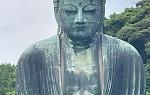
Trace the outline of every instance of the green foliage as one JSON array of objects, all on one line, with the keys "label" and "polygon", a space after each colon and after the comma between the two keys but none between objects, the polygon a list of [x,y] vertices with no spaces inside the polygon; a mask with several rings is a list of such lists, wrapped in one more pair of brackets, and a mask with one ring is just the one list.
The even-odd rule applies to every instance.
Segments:
[{"label": "green foliage", "polygon": [[146,74],[145,72],[146,81],[146,85],[147,95],[150,95],[150,59],[148,59],[147,62],[147,64],[145,64]]},{"label": "green foliage", "polygon": [[123,27],[120,31],[117,32],[117,36],[115,36],[125,41],[128,41],[129,38],[133,36],[131,35],[139,30],[135,27],[129,26],[125,26],[127,27]]},{"label": "green foliage", "polygon": [[143,0],[138,2],[137,2],[136,6],[139,7],[149,6],[150,4],[149,5],[150,1],[150,0]]},{"label": "green foliage", "polygon": [[146,43],[145,48],[146,54],[148,59],[150,59],[150,41]]},{"label": "green foliage", "polygon": [[[127,12],[129,13],[115,14],[115,13],[109,17],[111,18],[109,19],[105,19],[104,32],[105,30],[106,34],[110,33],[111,32],[114,37],[115,35],[115,33],[121,29],[131,17],[131,12]],[[128,9],[126,9],[126,11],[131,11]]]},{"label": "green foliage", "polygon": [[17,68],[13,65],[9,64],[1,64],[0,67],[0,95],[16,95],[15,88],[16,81],[15,68]]},{"label": "green foliage", "polygon": [[134,24],[132,24],[129,26],[136,27],[139,31],[140,29],[140,31],[144,29],[148,29],[150,26],[150,16],[149,18],[143,19],[138,22]]},{"label": "green foliage", "polygon": [[137,14],[136,14],[133,16],[131,18],[128,22],[128,23],[133,24],[134,24],[143,19],[147,17],[149,14],[150,7],[147,7],[143,8],[139,8],[135,9],[138,10]]}]

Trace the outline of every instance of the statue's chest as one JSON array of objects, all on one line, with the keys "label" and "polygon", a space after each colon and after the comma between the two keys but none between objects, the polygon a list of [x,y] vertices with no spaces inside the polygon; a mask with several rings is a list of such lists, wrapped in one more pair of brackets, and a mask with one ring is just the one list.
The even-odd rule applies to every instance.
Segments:
[{"label": "statue's chest", "polygon": [[64,69],[64,83],[65,89],[64,91],[65,95],[97,95],[99,92],[99,75],[98,64],[93,53],[89,50],[83,52],[76,54],[75,54],[71,52],[66,52],[66,56],[67,55],[64,59],[65,60]]}]

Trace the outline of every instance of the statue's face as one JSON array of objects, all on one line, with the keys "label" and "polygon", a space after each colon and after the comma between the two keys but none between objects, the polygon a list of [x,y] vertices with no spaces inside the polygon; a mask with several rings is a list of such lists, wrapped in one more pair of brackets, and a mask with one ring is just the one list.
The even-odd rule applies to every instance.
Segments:
[{"label": "statue's face", "polygon": [[59,7],[58,12],[55,13],[58,24],[67,35],[67,36],[71,38],[71,37],[78,38],[83,38],[92,36],[96,33],[95,32],[99,31],[99,29],[101,25],[101,19],[103,15],[102,12],[101,0],[59,0]]}]

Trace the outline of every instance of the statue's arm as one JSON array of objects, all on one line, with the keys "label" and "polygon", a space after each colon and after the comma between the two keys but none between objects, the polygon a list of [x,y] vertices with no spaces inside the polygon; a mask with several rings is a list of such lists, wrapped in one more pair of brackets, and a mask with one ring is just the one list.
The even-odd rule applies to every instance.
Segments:
[{"label": "statue's arm", "polygon": [[[130,68],[132,69],[131,72],[128,73],[132,73],[132,70],[134,72],[133,75],[131,74],[132,77],[133,89],[135,93],[135,95],[144,95],[145,93],[145,78],[144,71],[145,73],[143,62],[141,57],[138,53],[136,54],[137,53],[133,54],[132,60],[134,64],[133,63],[133,67]],[[135,87],[134,85],[135,83]]]},{"label": "statue's arm", "polygon": [[38,53],[34,51],[25,51],[21,56],[18,61],[17,66],[16,72],[17,78],[16,85],[17,91],[17,95],[40,95],[39,92],[39,84],[40,80],[39,82],[38,77],[39,74],[38,73],[40,66],[39,66],[41,62],[40,61],[41,58],[39,53]]},{"label": "statue's arm", "polygon": [[37,49],[33,49],[33,50],[28,51],[23,54],[22,55],[19,60],[17,66],[17,71],[16,69],[17,75],[17,95],[61,95],[59,94],[58,77],[57,79],[58,73],[58,69],[54,67],[53,66],[52,64],[55,59],[51,54],[47,55],[44,50]]},{"label": "statue's arm", "polygon": [[123,85],[126,89],[125,88],[126,95],[145,95],[145,82],[144,71],[144,67],[142,59],[140,55],[136,52],[133,52],[131,51],[127,53],[125,57],[125,61],[123,62],[124,64],[123,63],[124,71],[123,69],[124,74],[123,72],[124,77],[123,75],[124,79],[122,80],[124,80]]}]

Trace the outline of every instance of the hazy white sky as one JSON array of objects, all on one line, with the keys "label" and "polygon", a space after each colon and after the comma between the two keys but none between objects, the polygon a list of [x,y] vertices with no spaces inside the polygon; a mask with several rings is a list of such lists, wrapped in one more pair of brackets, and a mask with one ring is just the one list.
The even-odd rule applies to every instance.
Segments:
[{"label": "hazy white sky", "polygon": [[[0,63],[5,62],[9,62],[15,64],[16,64],[17,61],[20,55],[24,50],[26,48],[33,43],[39,40],[44,39],[56,34],[57,27],[54,16],[53,9],[52,0],[0,0]],[[107,0],[106,9],[106,16],[108,16],[114,12],[119,13],[125,9],[123,8],[130,7],[134,7],[136,2],[140,1],[138,0]]]}]

